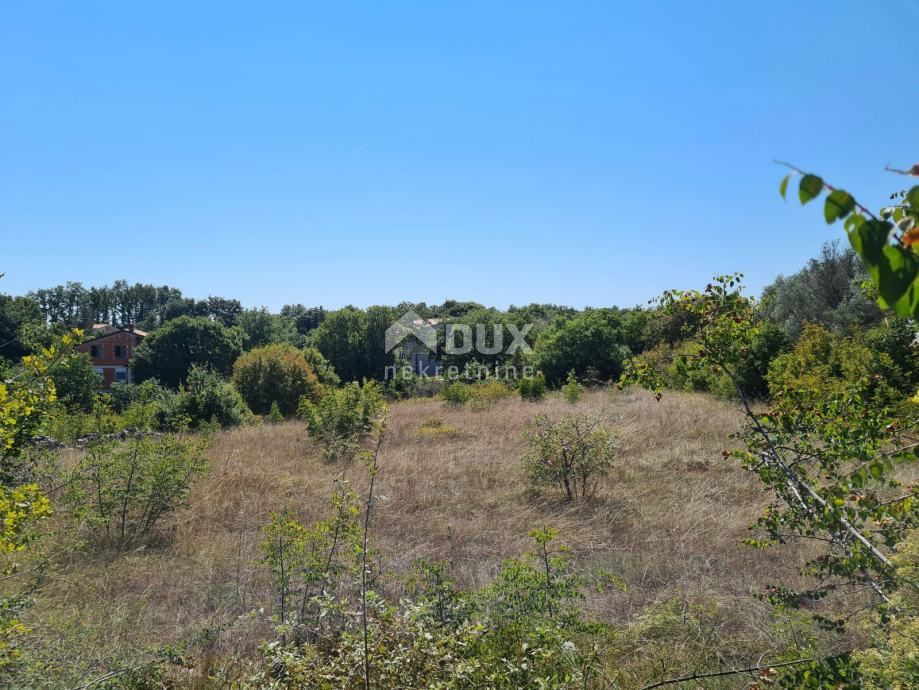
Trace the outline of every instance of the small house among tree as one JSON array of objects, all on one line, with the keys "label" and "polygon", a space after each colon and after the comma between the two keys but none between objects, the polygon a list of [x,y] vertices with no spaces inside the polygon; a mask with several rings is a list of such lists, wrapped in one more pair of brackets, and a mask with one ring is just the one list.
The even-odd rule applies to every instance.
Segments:
[{"label": "small house among tree", "polygon": [[114,382],[128,383],[132,381],[130,362],[136,348],[148,333],[130,326],[120,327],[107,324],[94,324],[91,338],[79,346],[76,350],[88,354],[95,370],[102,378],[102,391],[109,391]]}]

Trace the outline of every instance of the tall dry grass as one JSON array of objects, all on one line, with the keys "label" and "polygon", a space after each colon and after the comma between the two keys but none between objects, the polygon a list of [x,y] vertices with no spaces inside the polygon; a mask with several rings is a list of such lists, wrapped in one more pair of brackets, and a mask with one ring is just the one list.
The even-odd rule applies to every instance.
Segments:
[{"label": "tall dry grass", "polygon": [[[591,391],[574,407],[555,395],[537,404],[505,399],[482,411],[448,407],[438,400],[413,400],[392,405],[379,465],[377,505],[372,535],[391,594],[399,593],[399,578],[416,558],[450,559],[459,585],[473,589],[491,581],[502,561],[529,548],[528,531],[543,524],[557,527],[582,573],[608,572],[620,578],[625,588],[589,593],[585,605],[594,618],[627,627],[655,603],[707,601],[734,612],[716,633],[725,639],[760,644],[769,636],[770,611],[753,595],[764,583],[794,578],[796,558],[778,558],[740,543],[767,499],[755,480],[722,454],[741,418],[730,404],[697,394],[669,393],[658,403],[650,393]],[[271,511],[292,509],[307,523],[324,517],[334,478],[342,472],[357,492],[366,489],[367,473],[361,462],[326,462],[307,438],[302,423],[290,422],[283,425],[242,428],[221,433],[210,450],[211,470],[196,483],[187,506],[177,514],[160,544],[128,553],[77,555],[51,574],[28,618],[50,688],[102,672],[116,662],[140,658],[170,641],[217,639],[208,651],[225,660],[254,654],[259,640],[271,635],[272,592],[259,559],[260,531]],[[593,502],[567,504],[554,494],[533,495],[526,485],[521,465],[524,432],[537,412],[556,417],[576,411],[604,414],[619,435],[617,465]],[[442,426],[424,425],[430,419],[441,420]]]}]

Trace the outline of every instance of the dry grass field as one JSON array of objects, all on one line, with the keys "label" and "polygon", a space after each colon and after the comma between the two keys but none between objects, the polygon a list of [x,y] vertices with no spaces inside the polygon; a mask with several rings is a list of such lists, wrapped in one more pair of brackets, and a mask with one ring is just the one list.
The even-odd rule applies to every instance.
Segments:
[{"label": "dry grass field", "polygon": [[[584,604],[593,618],[630,630],[650,623],[649,612],[664,607],[688,626],[680,635],[657,645],[635,641],[618,649],[617,665],[666,668],[677,644],[704,646],[724,664],[742,658],[747,649],[770,653],[772,614],[753,594],[765,583],[795,577],[795,558],[786,551],[782,558],[741,544],[766,499],[755,480],[722,454],[741,419],[730,404],[700,395],[669,393],[659,402],[647,393],[591,391],[574,407],[555,395],[538,404],[505,399],[484,410],[452,408],[433,398],[392,404],[382,453],[372,540],[380,555],[388,594],[399,595],[400,577],[417,557],[450,559],[459,585],[471,589],[490,582],[501,562],[529,548],[528,530],[544,525],[556,527],[583,574],[610,573],[620,578],[624,587],[589,593]],[[189,685],[202,674],[200,656],[213,657],[229,677],[242,670],[231,661],[250,655],[271,632],[272,597],[258,546],[269,512],[291,508],[307,523],[324,517],[334,478],[341,472],[363,494],[368,476],[362,463],[325,462],[298,422],[283,425],[242,428],[221,433],[210,450],[210,470],[197,480],[187,505],[174,517],[159,544],[128,553],[72,555],[52,570],[27,618],[38,652],[30,661],[43,672],[35,687],[71,687],[118,664],[148,658],[168,641],[192,646],[200,661],[188,675]],[[521,465],[524,431],[537,412],[558,418],[575,410],[602,413],[619,434],[616,467],[593,502],[566,504],[550,492],[537,496],[528,491]],[[435,418],[444,422],[439,432],[422,432],[423,423]],[[691,622],[702,610],[706,628]]]}]

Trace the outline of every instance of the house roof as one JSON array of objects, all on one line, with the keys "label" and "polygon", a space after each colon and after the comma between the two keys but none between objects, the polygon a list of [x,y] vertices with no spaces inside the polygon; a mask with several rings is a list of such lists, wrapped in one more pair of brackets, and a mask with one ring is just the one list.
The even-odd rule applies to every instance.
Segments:
[{"label": "house roof", "polygon": [[83,342],[90,342],[103,339],[118,333],[127,333],[135,335],[141,338],[147,337],[148,333],[142,330],[134,328],[114,326],[109,324],[95,324],[92,328],[94,336]]}]

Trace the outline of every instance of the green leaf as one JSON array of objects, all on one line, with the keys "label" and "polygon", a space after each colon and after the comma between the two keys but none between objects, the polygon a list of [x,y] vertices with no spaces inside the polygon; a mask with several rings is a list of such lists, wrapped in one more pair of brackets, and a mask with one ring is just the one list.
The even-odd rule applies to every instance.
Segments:
[{"label": "green leaf", "polygon": [[834,222],[838,219],[844,218],[852,212],[855,207],[855,200],[850,194],[842,190],[834,190],[826,199],[824,212],[826,221],[829,224]]},{"label": "green leaf", "polygon": [[854,222],[848,234],[852,247],[862,259],[869,271],[881,261],[883,247],[887,244],[890,233],[893,227],[889,222],[865,219],[861,219],[862,222]]},{"label": "green leaf", "polygon": [[919,315],[919,261],[913,252],[898,246],[888,245],[883,248],[884,260],[878,265],[878,276],[876,280],[879,290],[879,303],[894,310],[899,315],[915,317]]},{"label": "green leaf", "polygon": [[910,205],[915,208],[919,208],[919,185],[918,185],[911,188],[907,194],[906,198]]},{"label": "green leaf", "polygon": [[865,218],[856,213],[848,215],[844,222],[844,226],[846,231],[851,234],[853,232],[865,222]]},{"label": "green leaf", "polygon": [[787,190],[788,184],[792,176],[791,174],[785,176],[782,180],[780,184],[780,194],[784,200],[785,199]]},{"label": "green leaf", "polygon": [[821,192],[824,186],[823,179],[817,176],[809,174],[802,177],[799,187],[799,198],[802,205],[807,203],[818,196]]}]

